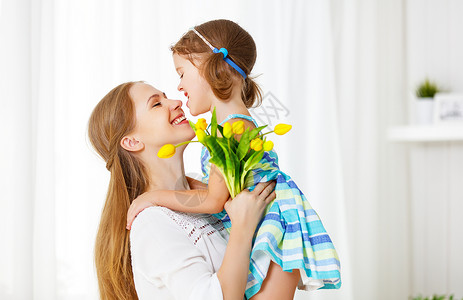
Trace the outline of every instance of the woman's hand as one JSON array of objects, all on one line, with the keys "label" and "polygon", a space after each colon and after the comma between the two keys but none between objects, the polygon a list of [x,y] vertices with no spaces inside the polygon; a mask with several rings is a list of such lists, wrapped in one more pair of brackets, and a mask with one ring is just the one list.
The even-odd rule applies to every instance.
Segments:
[{"label": "woman's hand", "polygon": [[276,194],[274,190],[275,185],[275,181],[271,181],[269,182],[259,183],[253,191],[244,190],[233,199],[228,200],[225,204],[225,208],[231,220],[232,228],[238,227],[242,230],[249,230],[253,233],[262,216],[263,213],[268,204],[276,198]]},{"label": "woman's hand", "polygon": [[155,200],[155,195],[156,191],[152,191],[150,192],[146,192],[140,195],[135,199],[132,202],[127,213],[127,224],[126,229],[130,230],[133,222],[136,216],[142,211],[146,208],[156,205]]},{"label": "woman's hand", "polygon": [[224,258],[221,266],[217,273],[218,278],[221,286],[224,299],[243,299],[249,270],[250,256],[253,235],[258,224],[267,205],[276,198],[276,194],[273,190],[275,186],[275,182],[259,183],[253,191],[244,190],[233,199],[225,202],[225,208],[231,220],[232,224],[231,230]]}]

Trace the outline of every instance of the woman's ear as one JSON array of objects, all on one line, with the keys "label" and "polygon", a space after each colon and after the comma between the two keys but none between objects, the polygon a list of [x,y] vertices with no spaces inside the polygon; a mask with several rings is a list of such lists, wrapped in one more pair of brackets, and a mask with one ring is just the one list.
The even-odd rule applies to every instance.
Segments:
[{"label": "woman's ear", "polygon": [[144,149],[144,144],[133,137],[125,136],[121,141],[120,143],[123,148],[128,151],[135,152],[139,151]]}]

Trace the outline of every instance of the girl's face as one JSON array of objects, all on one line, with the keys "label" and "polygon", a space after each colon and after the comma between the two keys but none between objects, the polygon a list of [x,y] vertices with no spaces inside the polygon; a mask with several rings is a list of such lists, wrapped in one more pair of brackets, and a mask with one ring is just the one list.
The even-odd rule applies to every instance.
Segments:
[{"label": "girl's face", "polygon": [[200,74],[198,68],[189,61],[189,60],[182,56],[177,54],[173,54],[174,63],[176,70],[180,77],[180,82],[178,86],[178,90],[183,92],[188,99],[186,106],[190,109],[191,115],[196,116],[210,111],[213,97],[214,95],[210,86],[204,78]]},{"label": "girl's face", "polygon": [[135,83],[131,88],[129,93],[135,105],[136,119],[136,126],[132,134],[136,139],[144,144],[146,148],[150,148],[154,150],[158,149],[167,143],[175,144],[192,139],[195,135],[181,108],[182,104],[181,100],[170,100],[164,93],[145,83]]}]

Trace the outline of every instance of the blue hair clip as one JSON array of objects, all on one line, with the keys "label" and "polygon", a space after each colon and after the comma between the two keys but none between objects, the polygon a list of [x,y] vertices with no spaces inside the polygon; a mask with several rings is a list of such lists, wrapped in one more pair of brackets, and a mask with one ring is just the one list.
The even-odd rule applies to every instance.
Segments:
[{"label": "blue hair clip", "polygon": [[223,55],[223,59],[224,59],[228,56],[228,52],[226,48],[219,48],[221,49],[214,48],[213,51],[215,53],[222,53]]},{"label": "blue hair clip", "polygon": [[247,77],[246,73],[236,64],[228,57],[228,51],[226,48],[222,48],[218,49],[212,46],[194,27],[190,29],[203,40],[211,49],[214,53],[222,53],[224,61],[226,62],[242,75],[242,76],[245,80]]},{"label": "blue hair clip", "polygon": [[223,59],[238,72],[241,74],[244,79],[248,78],[247,77],[246,73],[235,63],[229,58],[228,57],[228,51],[226,48],[222,48],[220,49],[214,48],[213,51],[215,53],[222,53],[223,55]]}]

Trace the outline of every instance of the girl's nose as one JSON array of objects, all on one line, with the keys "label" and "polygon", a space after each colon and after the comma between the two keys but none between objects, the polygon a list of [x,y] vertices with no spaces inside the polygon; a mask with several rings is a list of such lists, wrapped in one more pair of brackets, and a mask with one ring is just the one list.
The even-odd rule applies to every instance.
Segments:
[{"label": "girl's nose", "polygon": [[181,85],[181,84],[180,82],[177,88],[178,91],[182,91],[183,89]]}]

